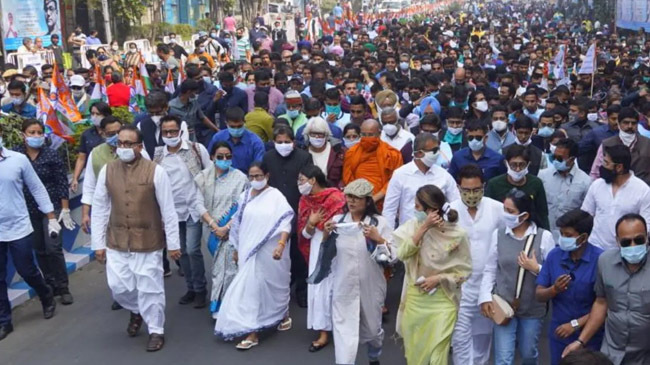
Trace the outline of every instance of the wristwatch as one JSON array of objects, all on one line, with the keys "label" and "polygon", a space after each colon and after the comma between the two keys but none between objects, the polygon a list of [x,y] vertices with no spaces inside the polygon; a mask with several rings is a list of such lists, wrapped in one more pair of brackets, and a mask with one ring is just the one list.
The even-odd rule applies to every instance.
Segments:
[{"label": "wristwatch", "polygon": [[579,323],[578,320],[574,319],[570,321],[570,323],[574,330],[578,330],[580,326],[579,327]]}]

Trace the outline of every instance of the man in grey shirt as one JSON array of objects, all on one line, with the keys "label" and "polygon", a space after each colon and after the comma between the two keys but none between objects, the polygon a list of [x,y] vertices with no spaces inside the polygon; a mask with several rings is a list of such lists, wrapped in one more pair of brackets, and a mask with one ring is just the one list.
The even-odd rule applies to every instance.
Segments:
[{"label": "man in grey shirt", "polygon": [[599,257],[598,272],[595,285],[596,298],[585,326],[577,340],[566,347],[563,356],[584,346],[604,323],[605,325],[605,336],[601,350],[615,365],[639,365],[650,364],[650,273],[650,267],[647,263],[648,237],[646,220],[638,214],[631,213],[623,216],[616,222],[616,238],[620,248],[608,250]]},{"label": "man in grey shirt", "polygon": [[194,142],[199,142],[207,146],[213,134],[219,131],[218,127],[213,124],[205,115],[201,109],[199,104],[197,95],[199,91],[199,84],[194,79],[187,79],[181,84],[179,96],[173,99],[169,102],[169,115],[176,116],[187,123],[189,130],[190,140]]}]

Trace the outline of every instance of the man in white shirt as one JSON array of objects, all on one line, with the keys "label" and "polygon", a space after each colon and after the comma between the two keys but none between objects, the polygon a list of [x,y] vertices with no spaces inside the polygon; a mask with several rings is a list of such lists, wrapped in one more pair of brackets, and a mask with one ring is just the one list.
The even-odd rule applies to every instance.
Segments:
[{"label": "man in white shirt", "polygon": [[178,218],[180,236],[181,254],[180,263],[184,273],[188,291],[178,302],[183,305],[193,303],[195,308],[202,308],[206,306],[206,298],[207,294],[204,261],[201,249],[201,238],[202,228],[199,214],[194,208],[194,203],[197,192],[194,177],[204,169],[212,165],[207,149],[202,144],[187,141],[183,136],[182,121],[176,116],[164,116],[160,121],[162,139],[165,146],[156,147],[153,160],[166,170],[172,187],[172,193]]},{"label": "man in white shirt", "polygon": [[132,314],[126,332],[131,337],[136,337],[144,320],[148,326],[149,336],[147,351],[159,351],[164,345],[165,298],[162,261],[163,249],[166,245],[173,260],[181,257],[178,226],[178,216],[175,209],[170,181],[164,169],[152,162],[142,158],[142,134],[135,126],[125,125],[120,129],[116,150],[119,160],[107,163],[100,171],[93,201],[91,230],[92,248],[98,261],[106,263],[107,280],[115,300]]},{"label": "man in white shirt", "polygon": [[435,164],[439,151],[439,142],[431,133],[421,133],[415,138],[414,145],[413,161],[395,170],[388,185],[382,214],[392,226],[398,220],[399,226],[413,217],[416,191],[422,186],[430,184],[437,186],[445,195],[448,201],[454,201],[460,198],[459,192],[456,183],[451,175],[444,169]]},{"label": "man in white shirt", "polygon": [[454,364],[483,365],[489,362],[493,322],[481,315],[478,300],[479,291],[491,238],[494,231],[502,226],[501,217],[503,210],[503,204],[490,198],[483,197],[484,187],[484,180],[482,170],[478,165],[469,164],[462,167],[458,173],[458,180],[461,199],[451,202],[451,207],[457,211],[459,216],[458,224],[466,230],[469,238],[472,261],[472,275],[463,285],[459,312],[455,328],[452,336],[453,358]]},{"label": "man in white shirt", "polygon": [[391,107],[382,109],[381,113],[382,131],[380,138],[382,140],[401,152],[404,163],[407,163],[411,161],[413,157],[413,143],[415,136],[411,133],[402,127],[398,120],[398,115],[397,110]]},{"label": "man in white shirt", "polygon": [[628,147],[621,144],[605,148],[603,162],[600,168],[600,177],[590,187],[583,203],[581,209],[591,214],[594,218],[594,226],[588,242],[605,250],[616,248],[617,244],[615,230],[615,223],[618,218],[628,213],[636,213],[644,217],[646,221],[650,221],[650,189],[647,184],[637,177],[630,171],[631,163],[631,153]]},{"label": "man in white shirt", "polygon": [[560,235],[556,225],[556,220],[569,211],[580,208],[584,200],[588,190],[592,182],[591,178],[583,171],[578,168],[577,161],[579,151],[578,144],[571,139],[566,138],[556,142],[556,148],[552,156],[552,167],[540,170],[538,176],[543,183],[546,194],[551,232],[556,241]]}]

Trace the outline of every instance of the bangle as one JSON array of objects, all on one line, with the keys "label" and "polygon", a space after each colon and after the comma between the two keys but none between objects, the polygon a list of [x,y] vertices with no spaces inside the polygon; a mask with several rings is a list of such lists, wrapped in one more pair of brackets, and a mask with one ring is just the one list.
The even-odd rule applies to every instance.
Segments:
[{"label": "bangle", "polygon": [[584,342],[578,338],[579,339],[577,339],[573,342],[577,342],[584,348],[586,346]]},{"label": "bangle", "polygon": [[286,246],[286,242],[282,240],[281,240],[277,242],[279,243],[278,244],[284,247]]}]

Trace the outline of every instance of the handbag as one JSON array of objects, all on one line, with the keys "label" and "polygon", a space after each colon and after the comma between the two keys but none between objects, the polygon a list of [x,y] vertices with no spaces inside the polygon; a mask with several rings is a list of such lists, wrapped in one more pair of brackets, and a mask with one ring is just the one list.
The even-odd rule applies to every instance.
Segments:
[{"label": "handbag", "polygon": [[[521,293],[526,270],[521,266],[518,271],[514,300],[512,305],[506,300],[497,294],[492,294],[492,303],[494,312],[491,319],[498,325],[503,326],[507,325],[512,317],[514,317],[516,309],[519,307],[519,300]],[[523,251],[528,257],[532,247],[536,235],[529,235],[528,237]]]},{"label": "handbag", "polygon": [[[318,284],[328,277],[331,272],[331,267],[333,260],[337,254],[336,241],[338,237],[338,233],[334,230],[321,244],[321,245],[316,266],[312,274],[306,280],[308,284]],[[337,223],[341,223],[344,221],[346,214],[343,214]]]}]

